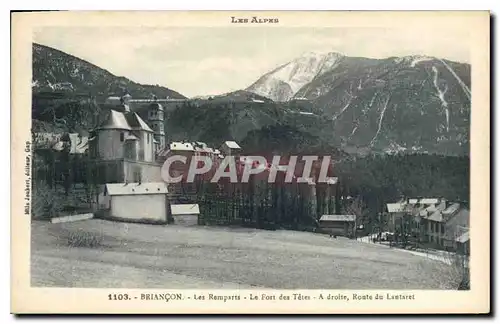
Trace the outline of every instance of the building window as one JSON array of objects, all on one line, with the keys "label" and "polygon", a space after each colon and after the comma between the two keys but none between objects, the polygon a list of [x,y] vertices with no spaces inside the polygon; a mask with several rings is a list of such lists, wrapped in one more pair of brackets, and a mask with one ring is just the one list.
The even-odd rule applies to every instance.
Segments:
[{"label": "building window", "polygon": [[124,134],[122,131],[120,134],[120,141],[123,142],[124,140]]},{"label": "building window", "polygon": [[147,137],[147,144],[149,144],[150,140],[150,135],[148,132]]},{"label": "building window", "polygon": [[445,230],[443,225],[441,225],[441,234],[444,234]]}]

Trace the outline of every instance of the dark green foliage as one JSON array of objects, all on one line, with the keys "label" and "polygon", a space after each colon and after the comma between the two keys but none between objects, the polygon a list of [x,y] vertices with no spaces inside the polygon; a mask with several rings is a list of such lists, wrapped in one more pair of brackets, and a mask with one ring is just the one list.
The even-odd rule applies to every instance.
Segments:
[{"label": "dark green foliage", "polygon": [[230,133],[230,111],[227,105],[216,105],[211,103],[207,103],[202,105],[197,105],[187,102],[169,114],[166,123],[166,129],[167,135],[171,141],[180,140],[202,141],[207,143],[220,145],[221,142],[233,139]]},{"label": "dark green foliage", "polygon": [[62,195],[59,195],[55,189],[49,187],[48,185],[41,181],[36,181],[32,187],[32,204],[31,215],[33,219],[48,219],[58,215],[58,214],[62,209],[64,205],[64,201]]},{"label": "dark green foliage", "polygon": [[33,132],[76,132],[80,133],[85,132],[98,125],[101,109],[94,98],[90,96],[77,96],[67,93],[56,99],[46,98],[45,94],[33,94],[32,106]]}]

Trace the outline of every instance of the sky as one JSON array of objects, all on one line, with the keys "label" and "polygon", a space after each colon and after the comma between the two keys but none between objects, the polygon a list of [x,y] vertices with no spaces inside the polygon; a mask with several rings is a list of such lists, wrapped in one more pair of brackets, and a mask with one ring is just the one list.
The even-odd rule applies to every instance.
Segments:
[{"label": "sky", "polygon": [[376,58],[412,55],[429,55],[470,64],[468,36],[456,30],[440,29],[426,32],[419,29],[410,30],[361,28],[262,27],[257,28],[247,27],[234,28],[228,27],[173,27],[163,28],[141,27],[44,27],[34,32],[34,41],[57,49],[90,62],[118,76],[124,76],[136,82],[147,84],[158,84],[174,90],[188,97],[220,94],[246,88],[267,72],[298,57],[307,52],[336,52],[349,56]]}]

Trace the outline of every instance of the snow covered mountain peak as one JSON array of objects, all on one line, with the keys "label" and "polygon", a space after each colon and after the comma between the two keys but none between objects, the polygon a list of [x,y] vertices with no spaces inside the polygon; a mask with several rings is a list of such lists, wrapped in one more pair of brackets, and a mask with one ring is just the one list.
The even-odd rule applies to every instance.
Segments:
[{"label": "snow covered mountain peak", "polygon": [[287,63],[264,75],[247,89],[247,90],[269,98],[275,101],[286,101],[290,99],[305,85],[310,82],[316,77],[334,68],[343,55],[335,52],[306,52],[299,57]]}]

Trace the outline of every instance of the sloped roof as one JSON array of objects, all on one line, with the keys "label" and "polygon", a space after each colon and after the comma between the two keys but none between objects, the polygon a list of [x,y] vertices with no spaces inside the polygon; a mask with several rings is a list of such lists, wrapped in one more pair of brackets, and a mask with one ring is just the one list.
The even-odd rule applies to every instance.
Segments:
[{"label": "sloped roof", "polygon": [[419,203],[422,204],[426,205],[431,204],[437,204],[439,202],[439,198],[423,198],[419,200]]},{"label": "sloped roof", "polygon": [[453,203],[447,208],[443,211],[443,214],[448,215],[450,215],[456,212],[460,208],[460,204],[458,203]]},{"label": "sloped roof", "polygon": [[424,198],[420,199],[416,198],[412,198],[407,200],[403,199],[396,203],[388,203],[387,206],[389,212],[397,212],[412,211],[413,214],[416,215],[424,216],[424,212],[421,211],[425,209],[428,213],[432,213],[436,210],[441,208],[435,205],[443,200],[439,198]]},{"label": "sloped roof", "polygon": [[438,202],[442,199],[438,198],[411,198],[409,199],[408,200],[408,204],[415,204],[430,205],[440,203]]},{"label": "sloped roof", "polygon": [[387,208],[389,213],[401,212],[405,211],[406,205],[407,204],[403,202],[400,202],[396,203],[389,203],[387,204]]},{"label": "sloped roof", "polygon": [[436,211],[437,210],[439,209],[435,206],[437,205],[431,204],[433,205],[428,206],[425,210],[430,213],[432,213]]},{"label": "sloped roof", "polygon": [[206,143],[197,141],[192,143],[194,147],[197,147],[206,148],[209,146]]},{"label": "sloped roof", "polygon": [[171,211],[172,215],[179,215],[194,214],[198,214],[200,213],[198,204],[172,204],[171,207]]},{"label": "sloped roof", "polygon": [[203,147],[195,146],[194,149],[195,151],[200,152],[212,153],[213,152],[212,148],[207,147]]},{"label": "sloped roof", "polygon": [[463,208],[458,212],[454,215],[454,216],[447,220],[446,225],[449,226],[458,226],[456,225],[462,226],[466,226],[468,227],[470,223],[470,213],[468,209],[464,208]]},{"label": "sloped roof", "polygon": [[105,185],[105,191],[109,196],[126,195],[134,195],[157,194],[164,194],[168,193],[167,184],[163,182],[149,182],[147,183],[127,183],[109,183]]},{"label": "sloped roof", "polygon": [[104,121],[98,129],[111,129],[128,130],[132,130],[126,119],[124,114],[115,110],[110,110],[110,112],[106,121]]},{"label": "sloped roof", "polygon": [[322,215],[320,219],[320,221],[338,221],[351,222],[355,222],[356,218],[356,216],[354,215]]},{"label": "sloped roof", "polygon": [[467,242],[467,240],[468,242],[470,238],[469,233],[469,231],[467,231],[465,232],[458,237],[456,238],[456,242],[463,243]]},{"label": "sloped roof", "polygon": [[443,218],[441,211],[437,210],[431,214],[428,218],[428,220],[429,220],[437,222],[443,222],[444,219]]},{"label": "sloped roof", "polygon": [[153,133],[153,131],[142,119],[136,112],[125,113],[126,122],[127,121],[129,126],[134,130],[141,130]]},{"label": "sloped roof", "polygon": [[226,145],[228,148],[233,149],[241,149],[241,147],[234,141],[227,141],[222,145]]}]

